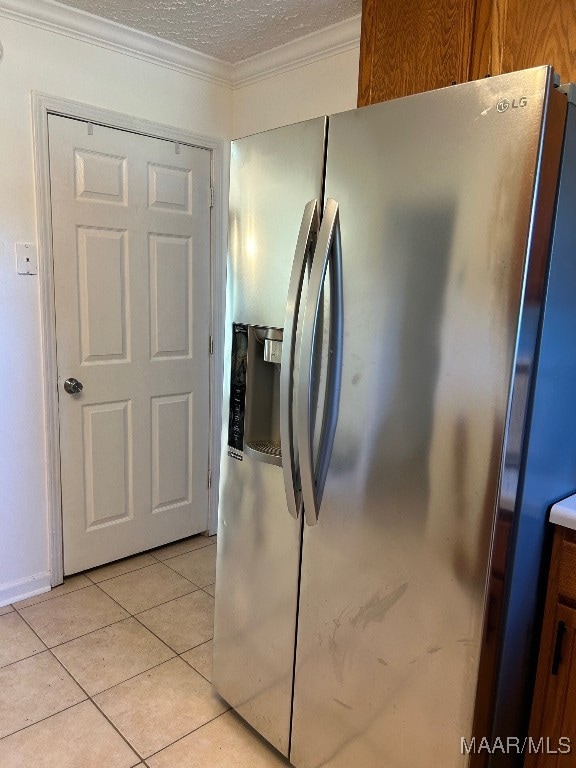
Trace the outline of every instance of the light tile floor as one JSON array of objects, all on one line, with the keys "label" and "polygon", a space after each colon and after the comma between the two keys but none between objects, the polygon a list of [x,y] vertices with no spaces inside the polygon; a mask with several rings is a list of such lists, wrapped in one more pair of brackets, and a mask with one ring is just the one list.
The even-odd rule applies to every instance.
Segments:
[{"label": "light tile floor", "polygon": [[280,768],[289,764],[238,718],[214,692],[211,685],[216,539],[198,536],[72,577],[52,591],[0,609],[0,768],[130,768],[137,765],[152,768]]}]

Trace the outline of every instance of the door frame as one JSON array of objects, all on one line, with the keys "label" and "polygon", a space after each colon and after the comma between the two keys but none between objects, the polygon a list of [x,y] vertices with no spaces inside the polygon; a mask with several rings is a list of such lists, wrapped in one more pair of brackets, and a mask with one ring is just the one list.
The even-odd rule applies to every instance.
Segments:
[{"label": "door frame", "polygon": [[222,403],[222,393],[223,355],[227,226],[224,203],[226,199],[229,159],[229,146],[227,142],[162,124],[87,104],[32,91],[32,116],[40,301],[44,408],[45,416],[45,452],[47,472],[46,489],[51,585],[55,586],[63,582],[63,534],[58,394],[57,373],[55,312],[49,153],[48,115],[52,114],[84,121],[134,133],[194,146],[211,151],[211,182],[214,192],[210,226],[211,230],[211,331],[213,354],[209,357],[210,441],[208,448],[209,484],[207,477],[208,509],[208,533],[216,534]]}]

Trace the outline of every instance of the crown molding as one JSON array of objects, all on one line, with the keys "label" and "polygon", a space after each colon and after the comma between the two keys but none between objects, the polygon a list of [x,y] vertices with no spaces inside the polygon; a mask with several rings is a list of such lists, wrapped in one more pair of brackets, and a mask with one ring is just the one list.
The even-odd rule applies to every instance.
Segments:
[{"label": "crown molding", "polygon": [[165,67],[221,85],[231,87],[233,65],[218,59],[117,23],[50,0],[0,0],[0,16],[53,32]]},{"label": "crown molding", "polygon": [[256,82],[335,55],[359,48],[361,25],[361,14],[348,19],[290,42],[244,60],[233,65],[231,80],[234,88],[239,88]]},{"label": "crown molding", "polygon": [[0,16],[101,47],[227,87],[239,88],[256,82],[359,47],[361,19],[360,15],[356,16],[234,64],[207,55],[117,23],[50,0],[0,0]]}]

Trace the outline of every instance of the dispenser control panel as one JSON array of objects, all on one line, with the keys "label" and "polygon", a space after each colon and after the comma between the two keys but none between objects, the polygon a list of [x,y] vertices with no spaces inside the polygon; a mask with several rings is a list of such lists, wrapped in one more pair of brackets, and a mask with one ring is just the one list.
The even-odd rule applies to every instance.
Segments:
[{"label": "dispenser control panel", "polygon": [[230,384],[230,402],[228,436],[228,456],[239,460],[243,459],[244,428],[245,414],[248,334],[246,325],[233,323],[232,344],[231,377]]}]

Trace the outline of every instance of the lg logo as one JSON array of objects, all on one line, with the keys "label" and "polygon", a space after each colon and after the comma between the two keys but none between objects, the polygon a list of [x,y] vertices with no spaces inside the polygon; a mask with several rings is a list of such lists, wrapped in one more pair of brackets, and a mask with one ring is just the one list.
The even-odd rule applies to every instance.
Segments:
[{"label": "lg logo", "polygon": [[498,112],[502,113],[506,112],[509,108],[516,109],[525,107],[527,104],[527,97],[522,97],[518,99],[514,99],[511,101],[507,98],[503,98],[498,102],[496,107]]}]

